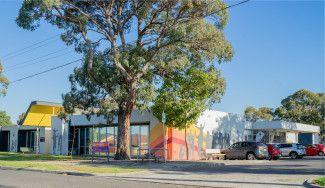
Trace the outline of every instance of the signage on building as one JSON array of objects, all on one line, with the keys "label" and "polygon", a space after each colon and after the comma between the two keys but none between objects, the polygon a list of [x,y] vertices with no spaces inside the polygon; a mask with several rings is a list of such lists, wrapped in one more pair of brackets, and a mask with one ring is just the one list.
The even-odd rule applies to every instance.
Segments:
[{"label": "signage on building", "polygon": [[92,147],[92,152],[104,152],[109,153],[109,143],[107,142],[92,142],[92,146],[91,149]]}]

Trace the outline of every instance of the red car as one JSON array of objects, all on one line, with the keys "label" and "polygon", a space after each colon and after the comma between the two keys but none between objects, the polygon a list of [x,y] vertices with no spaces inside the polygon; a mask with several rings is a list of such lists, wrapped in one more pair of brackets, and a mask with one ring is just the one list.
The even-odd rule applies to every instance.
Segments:
[{"label": "red car", "polygon": [[305,151],[306,151],[306,155],[312,156],[315,155],[324,156],[325,150],[325,148],[323,144],[309,144],[308,146],[307,144]]},{"label": "red car", "polygon": [[282,153],[280,149],[278,148],[276,144],[267,144],[268,148],[269,158],[275,160],[279,159]]}]

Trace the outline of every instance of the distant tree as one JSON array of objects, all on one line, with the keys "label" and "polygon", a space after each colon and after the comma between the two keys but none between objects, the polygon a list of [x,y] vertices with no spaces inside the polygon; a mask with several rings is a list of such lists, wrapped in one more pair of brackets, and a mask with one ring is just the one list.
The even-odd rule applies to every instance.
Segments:
[{"label": "distant tree", "polygon": [[315,125],[324,126],[325,122],[325,114],[324,116],[325,111],[324,107],[325,101],[325,97],[324,93],[314,93],[305,89],[301,89],[281,101],[281,106],[275,109],[275,114],[276,118],[283,120],[295,122]]},{"label": "distant tree", "polygon": [[3,68],[0,60],[0,97],[3,96],[5,96],[6,95],[9,83],[8,79],[3,75]]},{"label": "distant tree", "polygon": [[[214,68],[216,61],[220,63],[231,59],[233,54],[232,46],[226,39],[223,32],[228,20],[227,5],[221,0],[188,1],[176,0],[160,1],[142,0],[105,1],[107,0],[81,1],[62,0],[58,1],[42,0],[25,0],[22,5],[17,20],[17,24],[24,29],[35,30],[43,20],[65,31],[61,37],[67,45],[75,45],[76,51],[84,55],[84,63],[82,67],[75,69],[74,74],[70,77],[71,91],[63,96],[65,110],[69,113],[80,107],[87,115],[100,114],[110,117],[114,114],[118,114],[118,133],[116,159],[129,159],[129,137],[131,112],[135,108],[145,109],[150,107],[159,93],[161,87],[166,86],[164,77],[185,73],[191,64],[198,64],[194,68],[204,66]],[[135,40],[126,40],[131,31]]]},{"label": "distant tree", "polygon": [[246,120],[249,121],[255,122],[258,121],[269,121],[273,120],[273,112],[271,108],[266,107],[262,107],[258,109],[255,108],[251,106],[248,106],[245,110],[244,112]]},{"label": "distant tree", "polygon": [[18,118],[17,123],[18,125],[22,125],[24,117],[25,117],[25,112],[24,112],[20,114]]},{"label": "distant tree", "polygon": [[0,126],[10,126],[14,124],[11,122],[11,120],[10,116],[7,115],[5,111],[0,111]]}]

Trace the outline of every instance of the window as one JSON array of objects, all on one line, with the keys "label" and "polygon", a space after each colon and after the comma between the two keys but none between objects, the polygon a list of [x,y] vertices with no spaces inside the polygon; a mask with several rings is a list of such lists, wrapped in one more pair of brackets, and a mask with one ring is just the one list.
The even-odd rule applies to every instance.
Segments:
[{"label": "window", "polygon": [[[96,127],[72,127],[71,125],[69,132],[69,149],[70,153],[81,155],[91,155],[91,142],[108,142],[110,147],[110,153],[113,154],[116,152],[117,142],[118,126]],[[147,148],[149,145],[149,125],[131,125],[130,130],[130,145],[131,155],[136,155],[139,147]]]},{"label": "window", "polygon": [[242,142],[242,147],[246,147],[251,146],[251,143],[246,142]]},{"label": "window", "polygon": [[292,147],[292,144],[280,144],[279,147],[282,148],[287,148]]},{"label": "window", "polygon": [[106,138],[107,136],[107,142],[109,142],[110,149],[110,153],[114,153],[116,152],[117,142],[117,127],[107,127]]},{"label": "window", "polygon": [[[131,126],[130,133],[130,145],[131,155],[137,155],[138,149],[139,148],[147,148],[149,145],[149,126],[147,125],[133,125],[135,126]],[[146,151],[142,150],[141,152],[141,154]]]},{"label": "window", "polygon": [[231,147],[231,149],[236,149],[241,147],[241,143],[234,143]]}]

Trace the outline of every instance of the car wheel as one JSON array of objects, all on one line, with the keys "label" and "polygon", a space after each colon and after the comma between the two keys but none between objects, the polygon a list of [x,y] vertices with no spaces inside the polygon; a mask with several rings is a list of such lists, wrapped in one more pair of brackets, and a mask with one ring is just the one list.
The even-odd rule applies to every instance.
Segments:
[{"label": "car wheel", "polygon": [[288,155],[292,158],[290,159],[297,159],[298,155],[296,152],[292,152]]},{"label": "car wheel", "polygon": [[246,155],[246,159],[249,160],[255,160],[256,158],[254,153],[249,153]]},{"label": "car wheel", "polygon": [[302,159],[304,157],[302,156],[297,156],[298,159]]},{"label": "car wheel", "polygon": [[274,159],[272,160],[278,160],[280,158],[277,156],[272,158]]},{"label": "car wheel", "polygon": [[320,156],[324,156],[324,152],[321,151],[317,154]]}]

